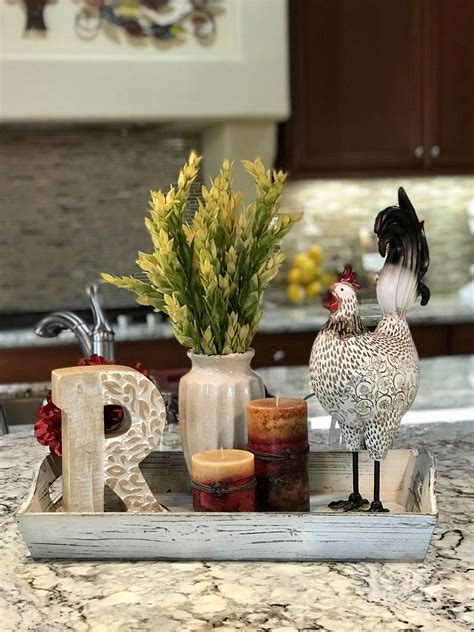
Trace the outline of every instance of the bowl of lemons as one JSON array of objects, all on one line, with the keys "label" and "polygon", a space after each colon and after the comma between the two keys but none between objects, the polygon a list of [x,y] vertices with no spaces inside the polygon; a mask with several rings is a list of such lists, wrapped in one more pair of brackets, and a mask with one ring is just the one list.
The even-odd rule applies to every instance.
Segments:
[{"label": "bowl of lemons", "polygon": [[318,300],[322,294],[324,294],[332,283],[336,282],[338,277],[335,271],[325,269],[323,262],[324,258],[324,254],[321,248],[316,245],[312,245],[305,251],[296,253],[293,258],[291,267],[287,275],[287,296],[291,303],[296,304]]}]

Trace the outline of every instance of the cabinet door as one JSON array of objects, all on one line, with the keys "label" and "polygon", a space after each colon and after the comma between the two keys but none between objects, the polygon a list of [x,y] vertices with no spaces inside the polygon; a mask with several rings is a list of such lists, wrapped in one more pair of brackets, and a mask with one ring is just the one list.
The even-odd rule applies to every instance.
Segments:
[{"label": "cabinet door", "polygon": [[390,173],[402,169],[423,169],[423,109],[422,53],[424,49],[423,34],[423,0],[290,0],[290,53],[292,61],[292,117],[282,135],[287,142],[279,161],[296,176],[359,172]]},{"label": "cabinet door", "polygon": [[474,0],[430,0],[427,4],[427,23],[430,39],[429,50],[430,62],[427,74],[427,148],[426,157],[430,168],[434,170],[465,172],[474,169]]}]

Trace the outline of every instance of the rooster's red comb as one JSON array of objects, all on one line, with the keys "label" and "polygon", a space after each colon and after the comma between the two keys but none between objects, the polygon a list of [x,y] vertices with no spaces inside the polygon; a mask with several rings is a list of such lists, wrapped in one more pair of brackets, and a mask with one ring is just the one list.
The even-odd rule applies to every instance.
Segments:
[{"label": "rooster's red comb", "polygon": [[345,283],[351,286],[353,289],[358,290],[361,288],[357,280],[356,273],[352,269],[351,265],[346,265],[343,272],[339,278],[339,282]]}]

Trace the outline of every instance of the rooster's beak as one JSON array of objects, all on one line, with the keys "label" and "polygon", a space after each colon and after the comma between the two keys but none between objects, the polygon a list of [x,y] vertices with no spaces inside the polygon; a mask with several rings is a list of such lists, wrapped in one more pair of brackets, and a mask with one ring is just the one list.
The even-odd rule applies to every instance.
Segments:
[{"label": "rooster's beak", "polygon": [[329,288],[328,288],[331,293],[334,293],[336,286],[336,284],[334,283],[330,285]]}]

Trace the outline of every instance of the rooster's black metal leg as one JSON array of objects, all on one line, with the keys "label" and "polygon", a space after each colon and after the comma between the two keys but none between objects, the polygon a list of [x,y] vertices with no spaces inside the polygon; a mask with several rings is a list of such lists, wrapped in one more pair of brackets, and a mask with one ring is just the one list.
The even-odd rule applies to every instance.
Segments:
[{"label": "rooster's black metal leg", "polygon": [[363,505],[368,504],[368,500],[363,499],[359,491],[359,482],[358,459],[358,452],[352,452],[352,461],[353,483],[353,491],[350,495],[348,500],[334,501],[329,504],[329,509],[342,509],[345,511],[355,510],[361,508]]},{"label": "rooster's black metal leg", "polygon": [[374,498],[372,502],[368,511],[371,512],[388,512],[388,509],[384,508],[380,500],[380,461],[374,461]]}]

